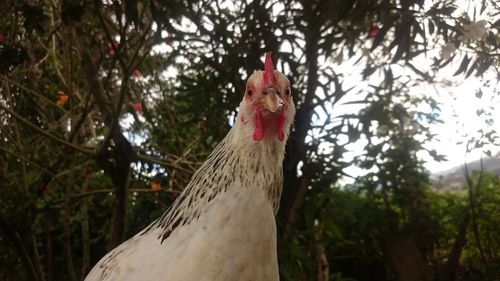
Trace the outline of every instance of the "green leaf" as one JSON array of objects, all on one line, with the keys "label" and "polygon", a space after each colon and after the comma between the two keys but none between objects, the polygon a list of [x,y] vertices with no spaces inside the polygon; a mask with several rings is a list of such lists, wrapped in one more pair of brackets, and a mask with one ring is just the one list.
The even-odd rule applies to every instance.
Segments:
[{"label": "green leaf", "polygon": [[453,76],[456,76],[463,72],[465,72],[467,69],[467,67],[471,59],[472,58],[469,58],[467,54],[466,54],[461,63],[458,69],[454,74]]},{"label": "green leaf", "polygon": [[476,69],[479,59],[476,59],[472,64],[470,68],[469,69],[466,74],[466,78],[468,78],[473,72]]},{"label": "green leaf", "polygon": [[363,79],[365,79],[375,72],[378,69],[369,65],[366,65],[368,66],[364,69],[362,75],[363,73]]},{"label": "green leaf", "polygon": [[433,22],[430,20],[429,21],[428,26],[428,30],[431,35],[433,34],[435,30],[435,26]]},{"label": "green leaf", "polygon": [[389,29],[392,27],[390,24],[386,23],[387,24],[384,24],[377,34],[373,41],[372,46],[370,49],[372,51],[378,46],[380,45]]},{"label": "green leaf", "polygon": [[385,78],[384,76],[385,85],[388,89],[392,84],[394,79],[393,75],[392,70],[389,66],[386,70],[385,68]]},{"label": "green leaf", "polygon": [[488,59],[485,63],[481,64],[481,65],[477,70],[477,72],[475,76],[478,77],[480,76],[492,65],[493,61],[494,60]]},{"label": "green leaf", "polygon": [[493,23],[492,26],[492,27],[499,28],[500,28],[500,19],[499,19]]},{"label": "green leaf", "polygon": [[448,15],[448,16],[452,14],[458,7],[456,6],[451,6],[447,7],[436,9],[436,12],[437,14]]}]

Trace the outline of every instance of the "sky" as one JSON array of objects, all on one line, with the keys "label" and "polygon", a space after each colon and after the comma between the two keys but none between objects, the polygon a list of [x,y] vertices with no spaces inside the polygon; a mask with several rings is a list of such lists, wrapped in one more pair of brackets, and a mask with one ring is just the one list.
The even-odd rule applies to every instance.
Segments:
[{"label": "sky", "polygon": [[[481,149],[477,149],[467,152],[467,139],[477,135],[477,131],[481,129],[486,131],[493,130],[499,131],[500,113],[500,97],[494,88],[497,84],[483,87],[481,79],[472,78],[456,84],[451,87],[437,89],[439,90],[435,97],[441,104],[441,112],[440,116],[443,121],[443,124],[436,124],[431,127],[432,132],[436,134],[436,138],[428,145],[446,156],[447,161],[441,162],[437,162],[427,157],[426,168],[433,172],[438,172],[446,170],[480,158],[485,156],[484,151],[490,150],[494,156],[500,151],[500,147],[491,144],[485,146]],[[486,124],[485,118],[476,114],[477,110],[486,109],[490,114],[495,123],[490,126]],[[478,89],[482,89],[482,98],[475,97]]]}]

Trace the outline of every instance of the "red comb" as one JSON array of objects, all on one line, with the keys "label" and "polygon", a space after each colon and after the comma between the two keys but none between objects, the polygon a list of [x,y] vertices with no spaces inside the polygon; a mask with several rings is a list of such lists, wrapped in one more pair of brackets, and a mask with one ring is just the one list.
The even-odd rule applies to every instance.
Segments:
[{"label": "red comb", "polygon": [[267,86],[271,85],[276,83],[276,78],[274,74],[274,66],[272,60],[272,52],[266,52],[265,64],[264,77],[264,85]]}]

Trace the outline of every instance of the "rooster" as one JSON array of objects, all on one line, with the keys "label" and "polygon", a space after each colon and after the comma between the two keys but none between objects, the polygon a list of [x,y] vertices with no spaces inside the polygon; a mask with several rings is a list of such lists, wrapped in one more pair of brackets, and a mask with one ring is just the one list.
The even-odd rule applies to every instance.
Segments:
[{"label": "rooster", "polygon": [[235,124],[225,137],[195,173],[187,186],[172,205],[162,216],[136,235],[110,252],[100,260],[86,277],[86,281],[108,280],[119,281],[155,281],[159,280],[176,281],[235,281],[239,280],[264,281],[279,281],[275,217],[281,196],[283,179],[282,166],[285,145],[295,113],[289,80],[280,72],[275,70],[269,51],[265,59],[265,70],[253,73],[248,79]]}]

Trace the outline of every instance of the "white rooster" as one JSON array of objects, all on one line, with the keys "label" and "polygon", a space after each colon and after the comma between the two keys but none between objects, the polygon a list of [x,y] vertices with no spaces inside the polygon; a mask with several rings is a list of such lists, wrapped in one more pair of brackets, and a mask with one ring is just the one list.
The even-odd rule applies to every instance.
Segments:
[{"label": "white rooster", "polygon": [[290,82],[282,73],[274,69],[270,53],[266,53],[265,71],[257,71],[249,77],[237,119],[233,127],[200,168],[196,171],[188,185],[174,203],[161,217],[139,233],[110,252],[98,262],[85,279],[87,281],[107,280],[122,281],[279,281],[277,250],[275,214],[279,205],[283,181],[282,166],[285,144],[295,113],[295,108],[291,95]]}]

